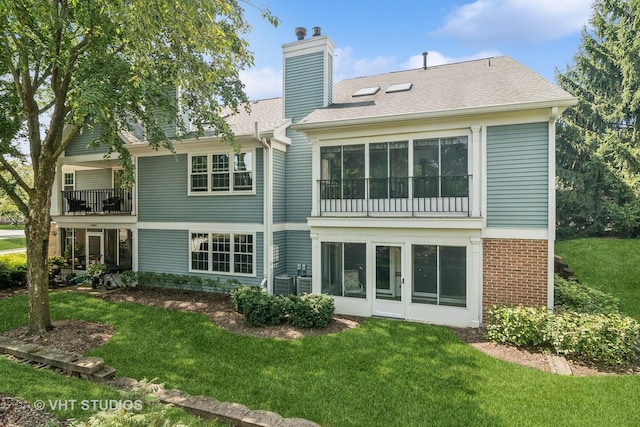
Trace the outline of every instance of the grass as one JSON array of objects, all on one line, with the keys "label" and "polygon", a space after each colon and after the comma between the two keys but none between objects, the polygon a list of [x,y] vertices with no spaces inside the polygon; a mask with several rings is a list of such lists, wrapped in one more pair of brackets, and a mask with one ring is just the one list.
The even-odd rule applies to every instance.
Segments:
[{"label": "grass", "polygon": [[4,250],[24,248],[26,247],[26,239],[24,238],[2,238],[4,239],[0,239],[0,250]]},{"label": "grass", "polygon": [[20,224],[17,226],[15,226],[11,224],[0,224],[0,230],[24,230],[24,224]]},{"label": "grass", "polygon": [[616,296],[620,301],[620,311],[640,321],[640,239],[587,238],[564,241],[557,241],[555,248],[556,254],[562,256],[574,272],[575,276],[583,283]]},{"label": "grass", "polygon": [[[358,328],[338,334],[291,340],[264,339],[235,335],[214,325],[202,314],[173,311],[131,303],[113,303],[78,294],[56,292],[51,294],[52,319],[75,318],[114,324],[117,332],[110,341],[91,353],[117,369],[119,376],[157,378],[168,387],[181,389],[193,395],[207,395],[222,401],[238,402],[255,409],[271,410],[284,416],[306,418],[325,426],[413,426],[434,425],[509,426],[564,425],[568,426],[635,425],[640,424],[640,409],[636,403],[640,390],[640,378],[631,376],[565,377],[515,365],[489,357],[460,341],[448,328],[415,323],[376,319],[367,320]],[[7,391],[4,378],[9,378],[32,400],[40,377],[47,374],[22,365],[3,363],[0,368],[0,391]],[[0,301],[0,331],[26,324],[27,297],[20,296]],[[56,400],[64,392],[82,394],[90,391],[58,391],[52,386],[40,393]]]}]

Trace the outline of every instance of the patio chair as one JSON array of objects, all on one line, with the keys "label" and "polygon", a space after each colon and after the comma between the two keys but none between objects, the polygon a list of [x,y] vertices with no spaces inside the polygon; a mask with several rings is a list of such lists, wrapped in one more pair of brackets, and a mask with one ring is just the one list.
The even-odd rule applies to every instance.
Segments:
[{"label": "patio chair", "polygon": [[103,211],[108,212],[117,211],[121,211],[121,206],[122,198],[117,196],[116,197],[112,197],[104,200],[103,203]]},{"label": "patio chair", "polygon": [[91,207],[87,206],[87,202],[84,200],[69,198],[67,198],[68,206],[68,212],[89,212],[91,211]]},{"label": "patio chair", "polygon": [[362,296],[365,292],[364,287],[360,282],[358,272],[357,270],[344,270],[344,292],[345,296],[356,295]]}]

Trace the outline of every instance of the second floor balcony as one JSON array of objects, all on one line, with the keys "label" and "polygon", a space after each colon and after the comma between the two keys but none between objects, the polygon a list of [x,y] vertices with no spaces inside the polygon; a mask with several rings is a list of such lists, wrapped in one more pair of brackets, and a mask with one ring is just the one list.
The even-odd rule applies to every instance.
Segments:
[{"label": "second floor balcony", "polygon": [[318,180],[319,189],[318,212],[321,216],[470,216],[469,192],[471,175],[462,175],[460,176],[440,176],[377,178],[344,179],[336,180]]},{"label": "second floor balcony", "polygon": [[71,190],[62,191],[61,195],[62,199],[62,215],[130,215],[133,210],[133,205],[131,191],[127,189],[119,188],[111,189]]}]

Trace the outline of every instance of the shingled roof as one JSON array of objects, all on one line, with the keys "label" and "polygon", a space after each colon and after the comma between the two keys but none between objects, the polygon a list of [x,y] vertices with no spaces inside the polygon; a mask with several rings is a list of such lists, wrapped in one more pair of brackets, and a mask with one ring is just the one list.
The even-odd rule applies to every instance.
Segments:
[{"label": "shingled roof", "polygon": [[[520,109],[559,106],[567,106],[575,104],[575,98],[545,78],[507,56],[497,57],[418,69],[344,80],[336,84],[333,91],[333,103],[325,108],[315,110],[299,122],[300,128],[314,127],[310,125],[331,122],[355,121],[370,118],[400,118],[421,114],[456,114],[479,109],[498,110]],[[410,83],[412,87],[408,90],[387,93],[389,86]],[[353,96],[359,89],[380,87],[374,95]]]}]

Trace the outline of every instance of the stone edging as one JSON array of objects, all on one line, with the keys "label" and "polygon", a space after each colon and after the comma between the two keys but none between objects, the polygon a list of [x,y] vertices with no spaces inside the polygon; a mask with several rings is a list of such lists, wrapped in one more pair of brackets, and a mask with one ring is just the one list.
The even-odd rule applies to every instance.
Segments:
[{"label": "stone edging", "polygon": [[[315,423],[301,418],[285,418],[276,413],[262,410],[252,410],[245,406],[237,403],[220,402],[212,398],[204,396],[191,396],[182,391],[161,389],[155,395],[161,403],[173,405],[201,418],[214,419],[242,427],[321,427]],[[40,364],[59,368],[68,373],[77,375],[83,378],[99,382],[111,387],[130,390],[138,384],[137,380],[126,377],[115,379],[115,369],[105,366],[102,359],[94,357],[86,357],[72,353],[61,351],[53,348],[29,343],[0,336],[0,354],[8,354],[17,358]]]}]

